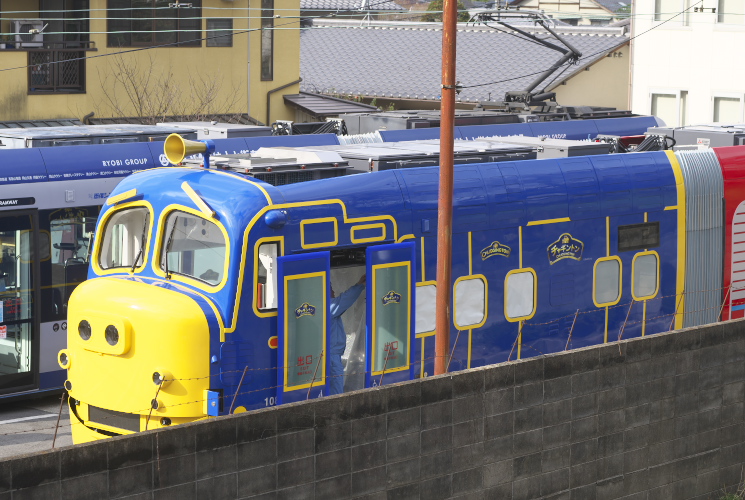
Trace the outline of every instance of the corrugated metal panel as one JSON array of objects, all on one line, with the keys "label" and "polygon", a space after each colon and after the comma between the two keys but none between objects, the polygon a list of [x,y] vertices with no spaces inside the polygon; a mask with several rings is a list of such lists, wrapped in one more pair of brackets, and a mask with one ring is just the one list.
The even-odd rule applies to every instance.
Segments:
[{"label": "corrugated metal panel", "polygon": [[681,166],[685,184],[687,209],[686,210],[687,225],[686,238],[687,246],[685,291],[686,295],[685,306],[684,327],[717,322],[722,301],[723,273],[722,267],[723,245],[723,203],[724,189],[721,168],[714,152],[710,150],[705,151],[677,152],[676,155]]},{"label": "corrugated metal panel", "polygon": [[383,139],[380,134],[378,130],[374,132],[361,134],[341,136],[338,136],[339,142],[341,145],[362,144],[367,144],[384,143]]}]

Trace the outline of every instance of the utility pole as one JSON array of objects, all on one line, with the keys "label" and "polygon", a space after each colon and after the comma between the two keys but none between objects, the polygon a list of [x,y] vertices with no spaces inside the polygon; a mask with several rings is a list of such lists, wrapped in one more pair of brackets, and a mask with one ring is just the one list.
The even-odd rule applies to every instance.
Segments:
[{"label": "utility pole", "polygon": [[450,315],[452,244],[453,171],[454,157],[454,127],[456,84],[455,76],[456,60],[457,0],[443,0],[442,74],[440,136],[440,163],[438,209],[437,283],[436,304],[437,317],[436,321],[435,374],[442,374],[447,372],[449,352]]}]

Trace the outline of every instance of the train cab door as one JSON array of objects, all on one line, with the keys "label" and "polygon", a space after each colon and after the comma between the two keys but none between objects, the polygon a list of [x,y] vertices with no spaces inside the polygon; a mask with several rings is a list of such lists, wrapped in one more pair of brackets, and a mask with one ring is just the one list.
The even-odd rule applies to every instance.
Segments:
[{"label": "train cab door", "polygon": [[329,330],[329,300],[330,252],[317,252],[308,254],[283,256],[277,259],[278,283],[278,321],[277,400],[279,404],[320,397],[327,394],[327,369]]},{"label": "train cab door", "polygon": [[39,303],[39,254],[33,250],[39,248],[38,223],[38,213],[34,210],[25,210],[0,213],[0,395],[38,388],[39,364],[39,321],[37,307]]},{"label": "train cab door", "polygon": [[367,247],[366,253],[366,306],[367,335],[366,348],[366,388],[413,379],[415,370],[412,361],[412,351],[414,347],[415,315],[414,275],[415,271],[415,244],[410,242]]}]

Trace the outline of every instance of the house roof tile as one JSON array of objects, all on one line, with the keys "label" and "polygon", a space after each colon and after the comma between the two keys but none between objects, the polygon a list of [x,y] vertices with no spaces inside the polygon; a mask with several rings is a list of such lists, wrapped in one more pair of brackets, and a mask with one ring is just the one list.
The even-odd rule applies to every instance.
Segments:
[{"label": "house roof tile", "polygon": [[[440,23],[389,23],[361,27],[360,22],[324,21],[301,32],[301,90],[329,94],[424,99],[440,99],[442,30]],[[462,101],[500,100],[507,91],[522,90],[560,58],[560,53],[533,42],[491,28],[458,25],[456,77],[464,87],[457,99]],[[560,34],[583,54],[578,64],[570,67],[559,77],[564,68],[558,69],[535,90],[540,90],[556,76],[556,85],[630,40],[624,28],[589,27],[556,28]],[[547,32],[538,30],[554,43],[558,44]]]}]

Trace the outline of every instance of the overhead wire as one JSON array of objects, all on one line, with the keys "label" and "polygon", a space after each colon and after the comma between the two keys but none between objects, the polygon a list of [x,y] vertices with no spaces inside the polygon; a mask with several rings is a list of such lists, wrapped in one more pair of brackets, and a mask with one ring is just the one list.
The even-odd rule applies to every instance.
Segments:
[{"label": "overhead wire", "polygon": [[[679,12],[672,17],[667,19],[652,27],[634,36],[629,38],[629,42],[661,26],[675,18],[685,13],[699,4],[703,3],[703,0],[699,0],[684,10]],[[486,83],[470,85],[463,85],[463,89],[493,85],[523,78],[543,73],[547,68],[542,70],[519,76],[501,80]],[[608,52],[608,49],[604,49],[579,58],[578,62],[584,60],[586,60],[601,54]]]}]

